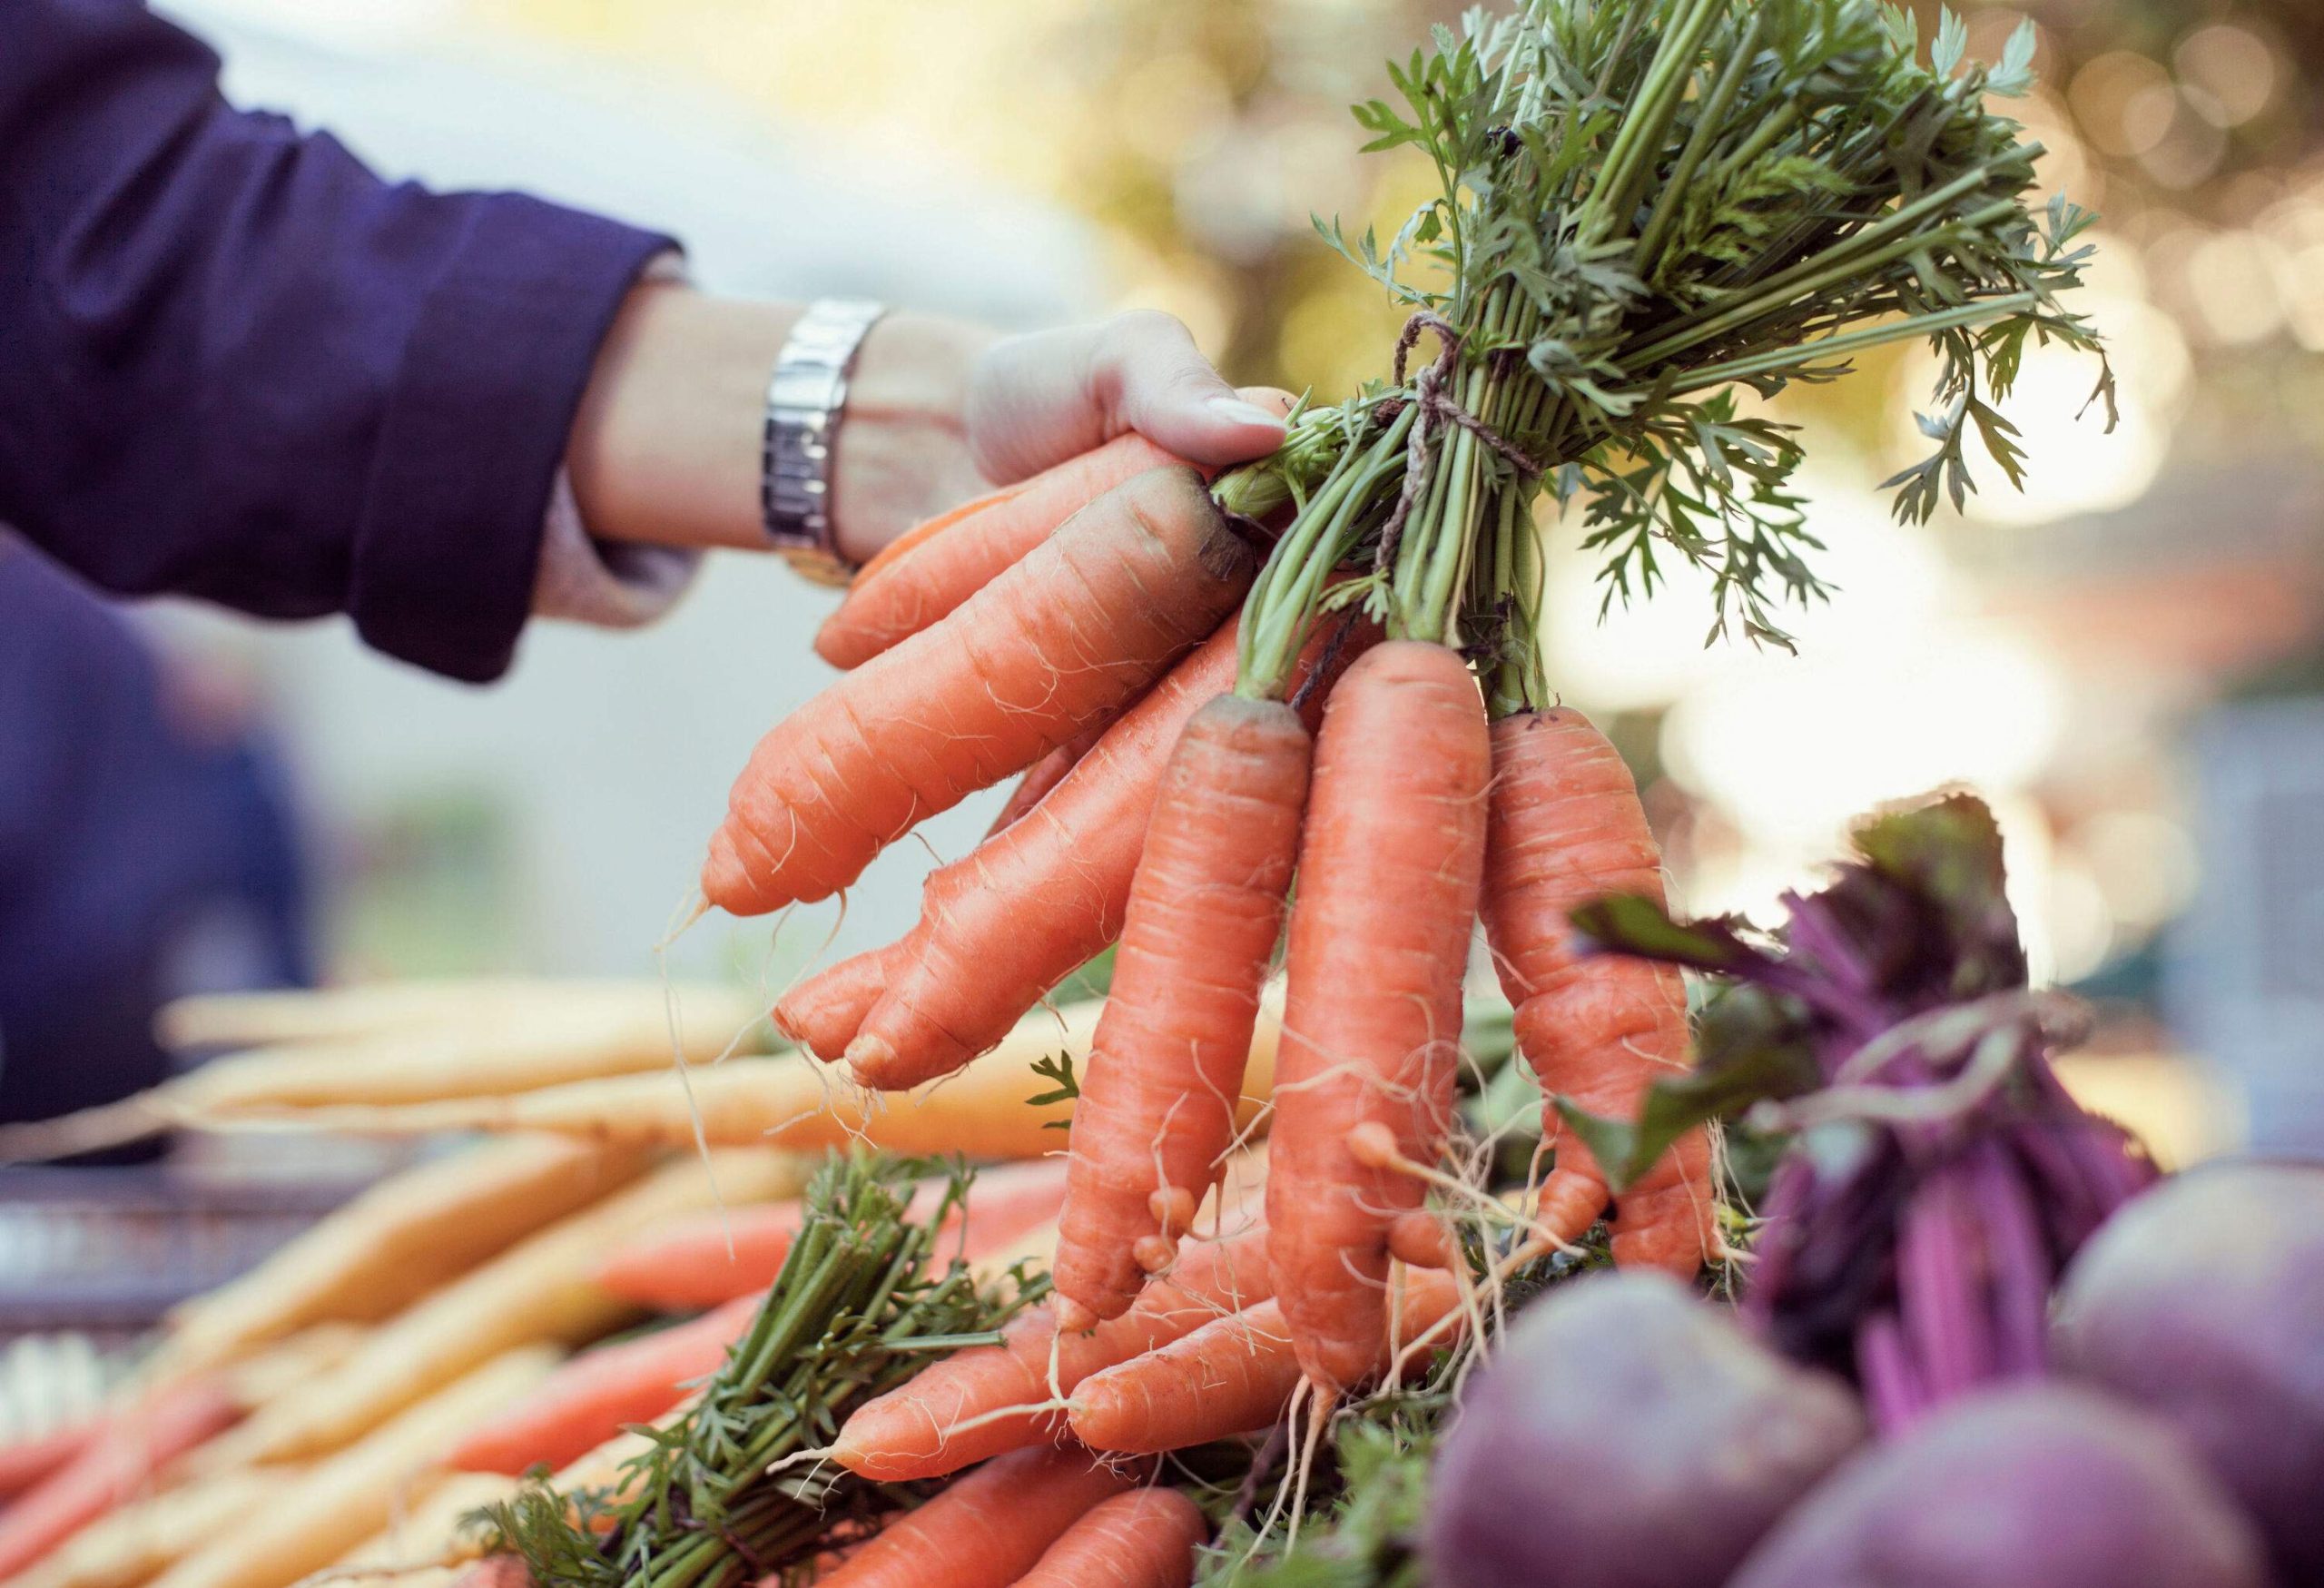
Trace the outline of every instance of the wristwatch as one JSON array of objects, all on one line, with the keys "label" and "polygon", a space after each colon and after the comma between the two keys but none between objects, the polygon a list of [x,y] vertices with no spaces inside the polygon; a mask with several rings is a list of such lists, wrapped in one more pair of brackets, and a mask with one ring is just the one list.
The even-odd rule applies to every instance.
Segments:
[{"label": "wristwatch", "polygon": [[768,382],[763,446],[762,503],[763,527],[770,547],[803,577],[821,584],[845,585],[856,569],[836,548],[830,507],[833,440],[844,410],[850,373],[864,337],[885,311],[885,306],[870,301],[827,299],[812,302],[794,324],[778,356]]}]

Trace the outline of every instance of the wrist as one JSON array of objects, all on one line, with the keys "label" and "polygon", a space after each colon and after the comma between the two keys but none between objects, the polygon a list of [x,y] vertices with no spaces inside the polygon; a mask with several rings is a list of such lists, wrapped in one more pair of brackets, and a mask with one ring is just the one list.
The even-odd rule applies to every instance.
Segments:
[{"label": "wrist", "polygon": [[[677,282],[644,282],[633,290],[600,352],[569,440],[568,469],[584,523],[597,539],[763,550],[767,546],[761,494],[768,380],[802,307],[718,298]],[[970,371],[992,336],[980,328],[932,316],[899,312],[886,315],[867,333],[850,373],[845,405],[832,440],[830,503],[838,552],[859,563],[938,505],[986,488],[968,459],[961,418]]]},{"label": "wrist", "polygon": [[800,311],[796,306],[715,298],[682,283],[648,282],[633,289],[600,352],[569,439],[568,469],[583,520],[596,538],[695,547],[763,547],[765,541],[760,506],[761,449],[767,376]]},{"label": "wrist", "polygon": [[936,506],[965,498],[989,488],[969,460],[963,417],[970,372],[992,335],[980,328],[934,316],[896,311],[882,318],[866,335],[850,379],[847,404],[833,439],[831,506],[836,549],[851,562],[861,564]]}]

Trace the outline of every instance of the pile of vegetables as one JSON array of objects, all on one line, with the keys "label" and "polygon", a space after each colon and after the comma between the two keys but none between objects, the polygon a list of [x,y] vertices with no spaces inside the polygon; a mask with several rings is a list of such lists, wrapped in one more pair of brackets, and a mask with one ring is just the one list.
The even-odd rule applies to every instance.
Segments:
[{"label": "pile of vegetables", "polygon": [[[1655,1084],[1629,1119],[1555,1105],[1620,1193],[1673,1136],[1721,1121],[1777,1149],[1757,1214],[1721,1219],[1735,1257],[1694,1278],[1622,1271],[1607,1226],[1568,1251],[1541,1249],[1531,1077],[1489,1043],[1454,1106],[1464,1144],[1395,1239],[1385,1347],[1354,1391],[1321,1413],[1275,1277],[1263,1206],[1275,1149],[1244,1149],[1154,1278],[1118,1316],[1075,1331],[1049,1289],[1079,1139],[1032,1130],[1068,1153],[978,1172],[854,1149],[724,1146],[709,1156],[522,1129],[394,1177],[232,1287],[187,1306],[106,1422],[0,1461],[29,1491],[0,1511],[0,1573],[46,1588],[286,1588],[317,1572],[372,1584],[713,1588],[763,1582],[987,1588],[1086,1583],[1443,1588],[1518,1581],[1758,1588],[1854,1582],[2258,1588],[2310,1581],[2324,1547],[2312,1498],[2323,1469],[2324,1174],[2295,1165],[2209,1167],[2160,1184],[2134,1144],[2058,1090],[2048,1054],[2074,1028],[2055,998],[2028,995],[1990,817],[1959,796],[1866,824],[1856,855],[1771,933],[1734,922],[1679,922],[1635,894],[1578,911],[1588,945],[1707,966],[1701,1066]],[[1066,1111],[1094,1021],[1083,1011],[1080,1041],[1013,1073],[1026,1116]],[[295,1129],[344,1117],[321,1104],[226,1128]],[[1516,1023],[1472,1011],[1466,1027],[1487,1037]]]},{"label": "pile of vegetables", "polygon": [[[1660,860],[1629,774],[1594,725],[1558,703],[1542,666],[1537,498],[1576,502],[1611,599],[1651,587],[1670,555],[1711,570],[1722,630],[1780,643],[1779,602],[1821,594],[1793,477],[1799,442],[1742,399],[1836,376],[1866,347],[1925,339],[1942,363],[1931,458],[1896,481],[1901,514],[1965,494],[1973,442],[2014,478],[2021,459],[1999,411],[2030,339],[2097,347],[2059,296],[2078,281],[2085,213],[2029,202],[2036,148],[1988,104],[2029,87],[2030,28],[1993,68],[1964,62],[1962,29],[1949,21],[1924,60],[1910,20],[1870,0],[1526,0],[1505,16],[1476,12],[1391,73],[1404,104],[1358,107],[1374,148],[1415,150],[1442,182],[1390,243],[1325,234],[1412,311],[1388,381],[1331,407],[1302,403],[1278,453],[1208,482],[1127,439],[911,533],[867,567],[817,642],[850,675],[766,735],[736,784],[701,876],[705,905],[752,914],[834,896],[917,823],[1016,773],[1027,779],[984,843],[929,878],[921,922],[901,942],[828,969],[782,1000],[777,1024],[870,1089],[905,1090],[950,1073],[1001,1038],[1065,973],[1118,938],[1113,991],[1082,1080],[1081,1129],[1055,1271],[1060,1319],[1075,1332],[1122,1315],[1170,1256],[1225,1159],[1259,994],[1288,919],[1287,980],[1269,1184],[1268,1259],[1284,1326],[1319,1405],[1364,1384],[1383,1359],[1388,1278],[1450,1137],[1471,932],[1482,915],[1524,1052],[1546,1090],[1593,1113],[1625,1113],[1651,1080],[1687,1063],[1685,1001],[1667,967],[1581,956],[1566,915],[1597,895],[1657,891]],[[1689,1277],[1715,1250],[1707,1138],[1681,1132],[1611,1199],[1615,1259]],[[1550,1122],[1556,1157],[1534,1212],[1541,1249],[1571,1245],[1607,1211],[1611,1189],[1590,1144]]]},{"label": "pile of vegetables", "polygon": [[[199,1005],[172,1018],[186,1040],[254,1049],[125,1107],[0,1140],[0,1152],[66,1149],[153,1127],[487,1133],[487,1143],[396,1177],[229,1288],[186,1307],[107,1419],[1,1457],[0,1577],[48,1588],[287,1588],[307,1577],[523,1588],[1442,1585],[2282,1587],[2324,1573],[2324,1179],[2306,1168],[2217,1168],[2164,1183],[2132,1139],[2076,1106],[2048,1062],[2081,1029],[2069,1002],[2030,990],[1991,814],[1965,796],[1883,816],[1777,929],[1672,919],[1631,774],[1543,674],[1536,499],[1575,502],[1612,601],[1652,587],[1673,555],[1712,573],[1714,627],[1781,645],[1780,603],[1819,597],[1790,430],[1747,405],[1886,340],[1926,339],[1941,362],[1931,458],[1893,482],[1907,516],[1966,492],[1972,444],[2013,478],[2023,462],[1998,410],[2030,338],[2096,348],[2059,299],[2083,262],[2082,211],[2028,204],[2035,150],[1987,101],[2026,90],[2030,32],[1988,68],[1871,0],[1523,0],[1391,68],[1403,104],[1358,109],[1374,143],[1429,160],[1442,186],[1390,242],[1325,234],[1412,311],[1389,380],[1330,407],[1302,401],[1275,457],[1207,480],[1133,436],[911,531],[865,570],[817,642],[849,675],[759,745],[702,873],[705,904],[753,914],[837,895],[918,821],[1021,774],[986,841],[931,876],[912,932],[791,988],[772,1021],[805,1052],[766,1051],[751,1005],[648,1042],[638,990],[547,1011],[539,989]],[[1722,1181],[1713,1147],[1732,1130],[1775,1155],[1765,1187]],[[1114,943],[1106,1000],[1047,1009],[1052,988]],[[1481,920],[1506,1007],[1469,1009],[1462,983]]]},{"label": "pile of vegetables", "polygon": [[[554,1580],[745,1580],[773,1560],[805,1574],[933,1491],[826,1462],[774,1489],[759,1484],[761,1467],[800,1445],[819,1445],[934,1362],[1006,1393],[982,1358],[1021,1353],[1023,1401],[1044,1398],[1055,1328],[1039,1307],[1068,1173],[1060,1155],[1097,1006],[1051,1011],[915,1106],[868,1111],[828,1093],[803,1056],[758,1052],[672,1068],[674,1029],[697,1060],[757,1045],[748,995],[651,985],[479,982],[192,1001],[166,1013],[169,1035],[233,1054],[94,1122],[232,1131],[485,1129],[495,1134],[388,1177],[243,1277],[179,1307],[105,1415],[0,1451],[0,1580],[58,1588],[286,1588],[315,1573],[369,1583]],[[1035,1406],[1008,1432],[965,1435],[940,1473],[969,1466],[970,1438],[1029,1455],[969,1491],[1014,1494],[1005,1472],[1055,1467],[1064,1486],[1051,1543],[1090,1505],[1132,1488],[1129,1478],[1040,1455],[1063,1416]],[[1244,1284],[1225,1255],[1188,1258],[1177,1279],[1204,1300],[1149,1309],[1117,1340],[1067,1356],[1089,1374],[1209,1323]],[[1116,1534],[1195,1548],[1185,1509],[1144,1493],[1094,1522],[1074,1549]],[[1238,1155],[1216,1217],[1232,1224],[1257,1191],[1265,1153]],[[875,1149],[933,1142],[990,1163],[971,1184],[963,1169]],[[82,1118],[20,1132],[11,1147],[79,1144],[96,1133]],[[1260,1021],[1246,1071],[1262,1104],[1275,1027]],[[648,1015],[664,1035],[650,1060],[641,1055]],[[1247,1243],[1240,1273],[1264,1271]]]}]

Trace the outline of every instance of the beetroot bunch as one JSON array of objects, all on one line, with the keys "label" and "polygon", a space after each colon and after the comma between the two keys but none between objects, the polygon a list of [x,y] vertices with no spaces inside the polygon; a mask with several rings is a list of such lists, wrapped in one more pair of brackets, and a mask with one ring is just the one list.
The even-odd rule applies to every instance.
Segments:
[{"label": "beetroot bunch", "polygon": [[2015,917],[2004,894],[2000,834],[1987,808],[1972,797],[1957,796],[1869,822],[1856,833],[1856,855],[1822,891],[1787,897],[1787,924],[1762,936],[1730,920],[1678,924],[1648,900],[1608,900],[1576,917],[1600,947],[1718,974],[1724,984],[1702,1011],[1699,1070],[1658,1086],[1635,1127],[1577,1118],[1605,1161],[1649,1161],[1666,1132],[1749,1109],[1758,1122],[1794,1132],[1765,1197],[1745,1317],[1792,1360],[1832,1368],[1860,1383],[1876,1425],[1894,1432],[1974,1387],[2044,1371],[2050,1297],[2066,1264],[2108,1214],[2154,1179],[2154,1169],[2128,1134],[2081,1110],[2058,1082],[2048,1055],[2083,1023],[2070,999],[2030,991]]}]

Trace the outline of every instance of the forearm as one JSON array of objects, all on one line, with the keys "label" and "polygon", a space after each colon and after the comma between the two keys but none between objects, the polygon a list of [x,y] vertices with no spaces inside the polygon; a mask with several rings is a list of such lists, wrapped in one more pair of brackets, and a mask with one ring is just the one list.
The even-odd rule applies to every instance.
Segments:
[{"label": "forearm", "polygon": [[512,194],[432,194],[380,181],[326,136],[302,135],[279,118],[238,113],[217,97],[214,56],[137,5],[83,0],[17,0],[0,59],[0,517],[94,583],[124,593],[184,592],[277,617],[345,612],[378,648],[458,677],[482,680],[504,670],[530,608],[546,505],[597,348],[638,271],[668,240]]}]

